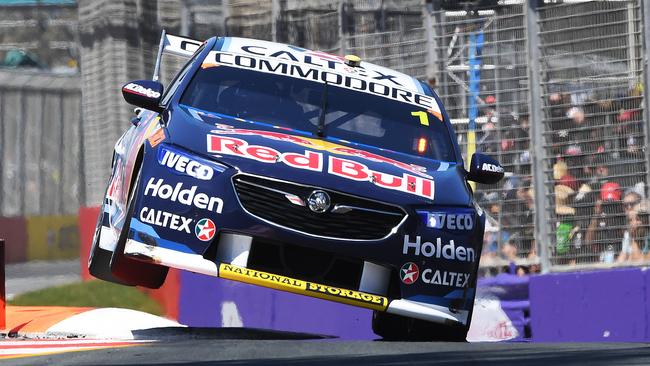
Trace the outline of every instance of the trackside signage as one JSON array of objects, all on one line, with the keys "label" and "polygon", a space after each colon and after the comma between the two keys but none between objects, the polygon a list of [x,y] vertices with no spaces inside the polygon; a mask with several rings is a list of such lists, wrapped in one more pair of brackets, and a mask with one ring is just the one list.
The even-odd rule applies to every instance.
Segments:
[{"label": "trackside signage", "polygon": [[382,296],[346,289],[319,284],[269,273],[227,264],[220,264],[219,271],[219,277],[281,290],[353,305],[376,310],[385,310],[388,305],[388,299]]},{"label": "trackside signage", "polygon": [[[237,156],[270,164],[284,164],[293,168],[328,173],[346,179],[362,182],[367,182],[381,188],[395,190],[427,198],[434,200],[434,181],[406,173],[399,176],[372,170],[366,165],[356,161],[330,155],[326,162],[323,153],[307,150],[302,153],[282,152],[269,146],[251,145],[245,140],[232,137],[227,137],[215,135],[207,135],[207,152],[214,154],[223,154]],[[323,168],[327,162],[327,169]]]},{"label": "trackside signage", "polygon": [[442,119],[441,112],[435,98],[409,90],[405,87],[394,77],[375,70],[373,72],[351,73],[329,67],[338,63],[314,63],[312,59],[307,59],[311,62],[298,62],[295,56],[291,59],[289,51],[269,57],[260,53],[260,48],[244,47],[241,52],[211,51],[202,62],[202,69],[222,65],[281,75],[318,82],[371,94],[392,99],[397,101],[411,104],[428,110],[439,119]]}]

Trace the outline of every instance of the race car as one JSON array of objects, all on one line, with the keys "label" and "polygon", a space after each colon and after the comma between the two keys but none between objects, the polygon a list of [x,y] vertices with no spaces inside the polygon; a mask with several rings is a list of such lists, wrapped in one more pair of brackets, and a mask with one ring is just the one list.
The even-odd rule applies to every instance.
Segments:
[{"label": "race car", "polygon": [[[90,273],[98,278],[122,284],[158,288],[164,281],[169,267],[328,300],[373,310],[373,332],[387,339],[464,340],[470,325],[486,216],[473,199],[471,181],[492,185],[504,176],[503,168],[491,157],[475,152],[466,170],[450,121],[437,94],[425,83],[401,73],[363,61],[355,56],[340,56],[279,43],[235,37],[216,37],[202,41],[162,33],[153,79],[128,82],[122,89],[125,101],[140,108],[131,126],[115,144],[110,178],[94,236],[89,262]],[[161,59],[167,53],[189,59],[166,88],[158,81]]]}]

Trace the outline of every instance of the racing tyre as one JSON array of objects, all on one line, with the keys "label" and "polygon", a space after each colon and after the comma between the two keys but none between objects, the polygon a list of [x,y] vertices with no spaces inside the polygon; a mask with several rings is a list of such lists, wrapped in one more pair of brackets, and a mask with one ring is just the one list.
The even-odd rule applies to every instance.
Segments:
[{"label": "racing tyre", "polygon": [[88,268],[91,275],[99,279],[124,285],[130,285],[112,275],[110,264],[112,255],[111,251],[99,247],[101,235],[101,231],[104,214],[104,203],[101,207],[97,222],[90,253],[89,254]]},{"label": "racing tyre", "polygon": [[127,204],[127,214],[115,250],[112,254],[110,265],[112,275],[120,280],[129,284],[155,289],[160,287],[164,283],[169,269],[167,267],[145,262],[129,258],[123,254],[128,237],[131,217],[133,214],[135,206],[135,192],[137,192],[140,181],[141,170],[138,169],[136,178],[131,187]]},{"label": "racing tyre", "polygon": [[372,328],[374,333],[389,341],[433,341],[456,342],[466,342],[466,338],[469,326],[449,326],[401,316],[378,311],[373,311]]}]

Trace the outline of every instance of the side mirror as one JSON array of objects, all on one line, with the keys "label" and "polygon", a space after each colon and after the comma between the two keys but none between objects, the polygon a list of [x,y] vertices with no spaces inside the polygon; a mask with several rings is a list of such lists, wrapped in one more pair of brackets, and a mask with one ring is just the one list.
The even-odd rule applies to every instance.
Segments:
[{"label": "side mirror", "polygon": [[163,85],[159,82],[148,80],[137,80],[128,83],[122,87],[122,93],[125,100],[130,104],[147,109],[152,111],[161,112],[163,109],[159,105],[163,91]]},{"label": "side mirror", "polygon": [[481,153],[474,153],[471,159],[470,168],[467,178],[468,180],[484,184],[493,184],[499,182],[504,176],[504,170],[498,161],[488,156]]}]

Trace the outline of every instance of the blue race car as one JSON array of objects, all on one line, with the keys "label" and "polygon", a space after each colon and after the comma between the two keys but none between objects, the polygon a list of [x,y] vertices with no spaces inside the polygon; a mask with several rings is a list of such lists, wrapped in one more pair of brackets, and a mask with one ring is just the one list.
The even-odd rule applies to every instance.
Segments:
[{"label": "blue race car", "polygon": [[[466,172],[450,121],[437,95],[424,83],[406,75],[348,56],[344,57],[277,43],[235,37],[216,37],[203,42],[163,33],[153,80],[132,81],[121,89],[127,102],[141,108],[129,128],[115,145],[111,175],[90,253],[89,270],[96,277],[113,282],[156,288],[163,283],[170,267],[372,309],[374,332],[387,339],[420,339],[465,340],[471,319],[486,216],[474,201],[469,181],[491,184],[503,178],[503,168],[492,158],[476,152]],[[157,81],[161,56],[168,53],[189,59],[166,89]]]}]

